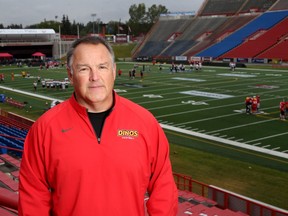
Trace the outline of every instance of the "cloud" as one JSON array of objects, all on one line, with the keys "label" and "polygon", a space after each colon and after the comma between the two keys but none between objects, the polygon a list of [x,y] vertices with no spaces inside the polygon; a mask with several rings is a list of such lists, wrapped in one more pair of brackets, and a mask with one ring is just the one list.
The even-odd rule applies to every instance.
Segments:
[{"label": "cloud", "polygon": [[74,21],[86,24],[92,20],[91,14],[96,12],[98,18],[105,22],[122,20],[124,22],[129,20],[129,9],[131,5],[136,4],[144,3],[148,9],[153,4],[165,6],[170,12],[183,11],[197,11],[204,0],[159,0],[156,2],[153,0],[140,1],[136,0],[109,0],[109,7],[107,4],[107,0],[55,0],[44,1],[28,0],[23,1],[15,0],[10,0],[8,1],[1,2],[0,13],[0,24],[6,26],[12,24],[22,24],[24,27],[28,25],[39,23],[45,20],[55,20],[55,16],[58,16],[58,21],[62,20],[63,15],[67,15],[70,21]]}]

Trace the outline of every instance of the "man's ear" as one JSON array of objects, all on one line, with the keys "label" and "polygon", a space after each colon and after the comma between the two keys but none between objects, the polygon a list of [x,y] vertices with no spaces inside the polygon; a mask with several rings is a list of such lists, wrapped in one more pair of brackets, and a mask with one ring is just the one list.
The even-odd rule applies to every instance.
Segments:
[{"label": "man's ear", "polygon": [[113,68],[113,73],[114,81],[116,78],[116,72],[117,68],[116,63],[114,63]]},{"label": "man's ear", "polygon": [[67,67],[67,72],[68,78],[71,84],[73,85],[73,74],[71,69]]}]

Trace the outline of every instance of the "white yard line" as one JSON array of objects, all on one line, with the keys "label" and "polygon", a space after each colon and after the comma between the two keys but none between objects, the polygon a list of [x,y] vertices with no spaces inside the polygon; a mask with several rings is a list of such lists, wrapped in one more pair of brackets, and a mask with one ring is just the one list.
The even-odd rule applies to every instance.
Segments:
[{"label": "white yard line", "polygon": [[238,128],[245,127],[253,125],[260,124],[271,121],[278,120],[280,119],[278,118],[272,118],[274,119],[270,119],[261,121],[254,122],[252,123],[239,125],[231,127],[225,128],[224,128],[217,130],[207,132],[207,134],[215,133],[217,132],[229,130]]},{"label": "white yard line", "polygon": [[257,139],[251,140],[244,143],[250,143],[258,141],[272,138],[284,135],[288,134],[288,132],[284,132],[286,133],[282,133],[269,136],[264,137]]}]

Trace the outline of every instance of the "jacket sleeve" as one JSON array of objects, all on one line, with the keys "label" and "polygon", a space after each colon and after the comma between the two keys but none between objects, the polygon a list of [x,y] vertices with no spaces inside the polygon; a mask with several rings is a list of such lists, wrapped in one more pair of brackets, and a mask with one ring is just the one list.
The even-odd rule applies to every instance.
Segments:
[{"label": "jacket sleeve", "polygon": [[177,215],[178,201],[178,191],[176,187],[175,182],[173,177],[171,164],[169,156],[169,144],[164,132],[161,127],[157,123],[157,129],[152,132],[153,133],[152,148],[152,159],[151,170],[152,170],[150,182],[148,187],[149,199],[147,203],[147,209],[150,216],[173,216]]},{"label": "jacket sleeve", "polygon": [[41,128],[37,127],[38,126],[37,121],[31,128],[26,137],[24,144],[24,151],[21,163],[20,171],[19,186],[19,193],[18,216],[32,216],[37,215],[46,216],[50,215],[51,203],[51,195],[48,183],[45,172],[43,143],[44,138]]}]

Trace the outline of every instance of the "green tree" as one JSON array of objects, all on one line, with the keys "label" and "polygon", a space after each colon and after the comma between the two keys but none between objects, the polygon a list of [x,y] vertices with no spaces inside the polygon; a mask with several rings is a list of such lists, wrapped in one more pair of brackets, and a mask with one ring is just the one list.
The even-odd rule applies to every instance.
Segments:
[{"label": "green tree", "polygon": [[155,23],[159,17],[161,13],[162,14],[166,14],[168,13],[168,9],[164,6],[160,4],[160,5],[156,6],[158,5],[153,4],[148,10],[148,12],[146,14],[147,18],[147,22],[151,24]]},{"label": "green tree", "polygon": [[61,25],[61,34],[67,35],[71,35],[72,33],[71,24],[67,15],[65,15],[67,16],[63,15]]},{"label": "green tree", "polygon": [[166,7],[162,5],[158,5],[158,6],[154,4],[146,11],[146,7],[144,3],[137,4],[139,5],[134,4],[130,6],[129,11],[130,18],[127,24],[130,28],[132,31],[133,35],[138,35],[142,33],[146,33],[150,30],[153,25],[157,20],[161,13],[168,13],[168,11]]},{"label": "green tree", "polygon": [[138,3],[138,7],[136,4],[131,5],[129,9],[129,13],[130,17],[129,21],[133,23],[136,23],[141,24],[146,23],[147,19],[146,21],[146,7],[144,3],[140,3],[139,5]]},{"label": "green tree", "polygon": [[20,25],[17,24],[10,24],[12,25],[8,25],[7,28],[8,29],[22,29],[23,28],[21,23]]}]

